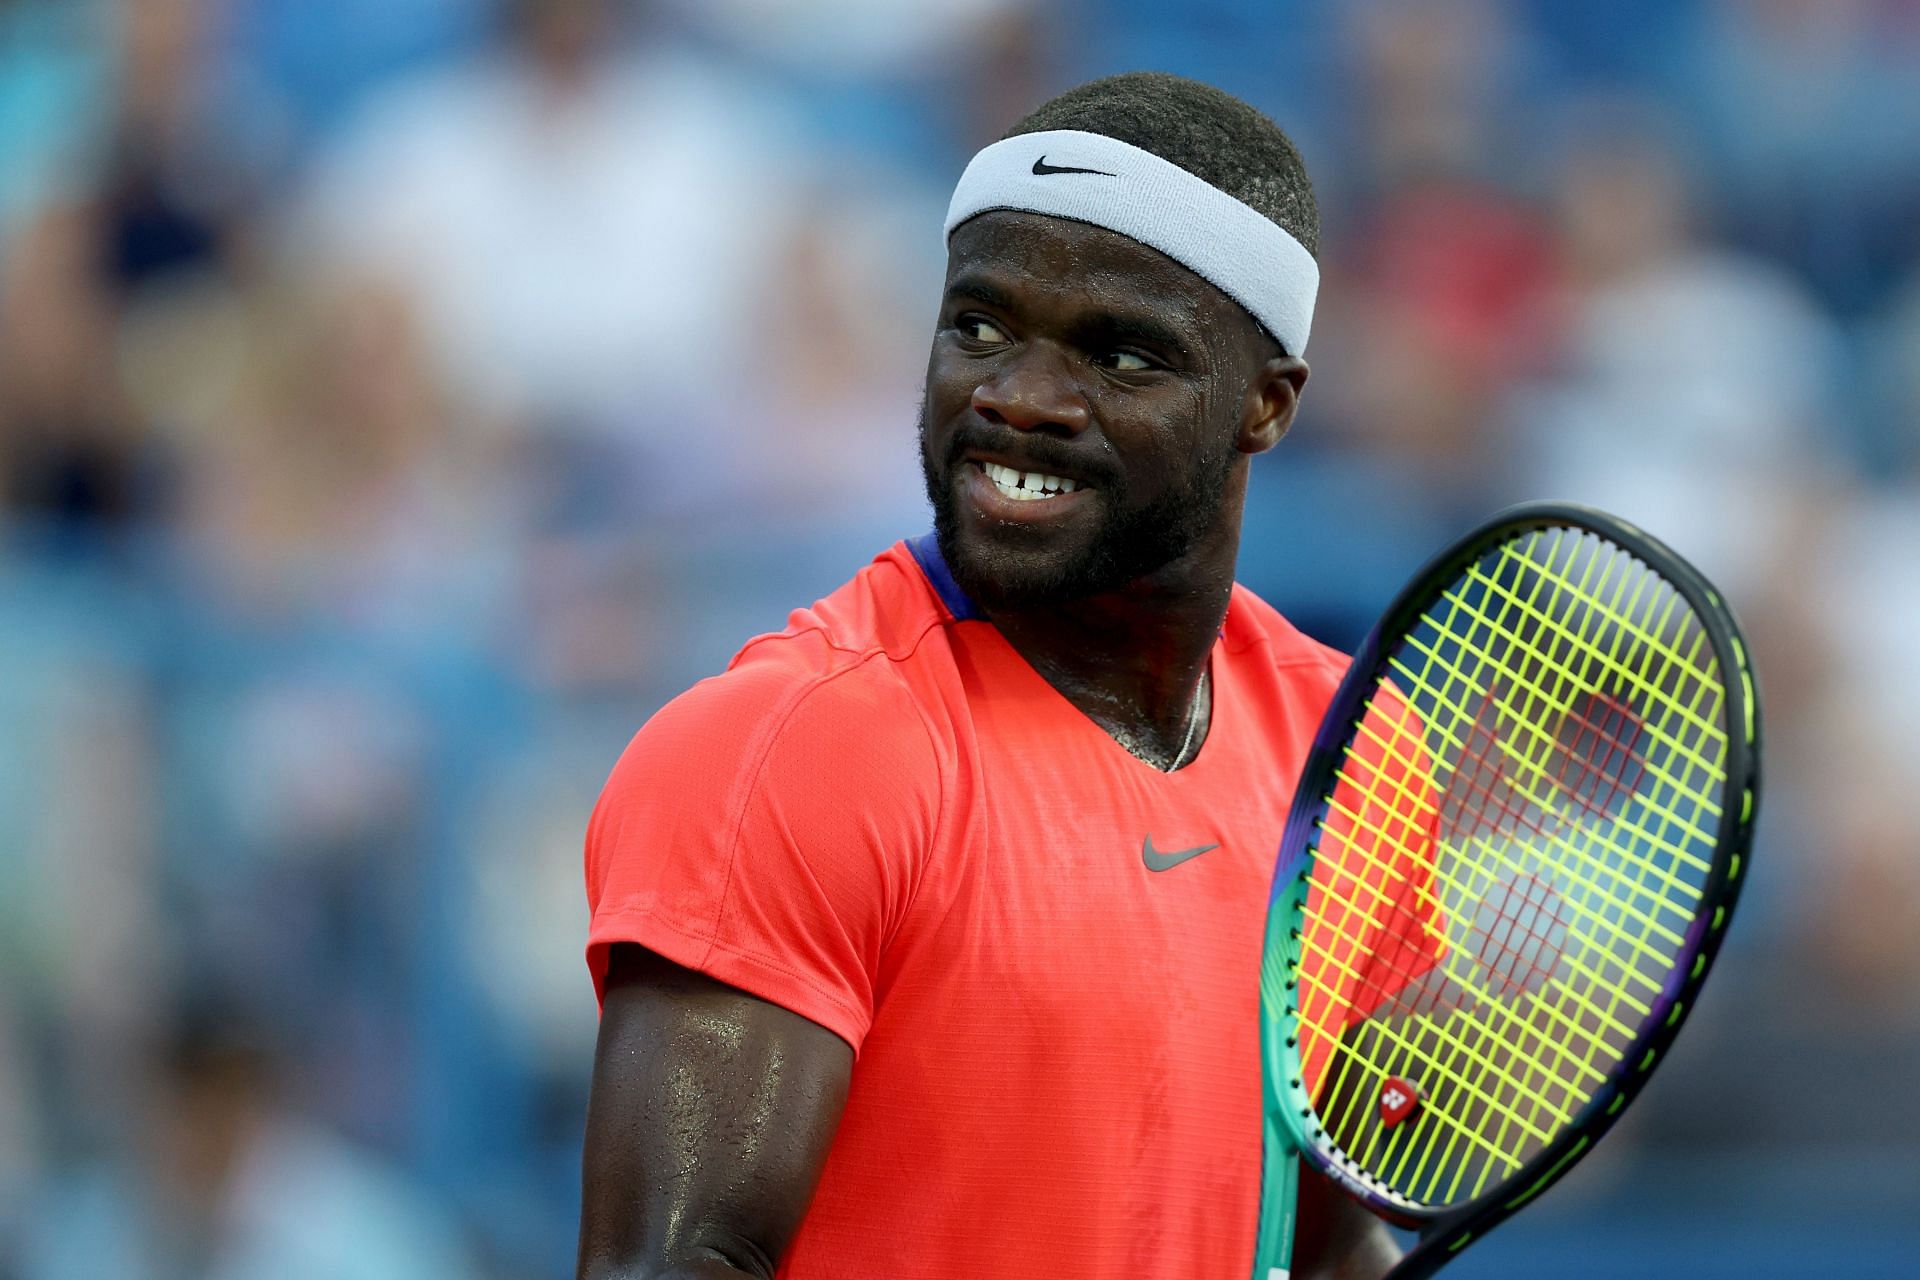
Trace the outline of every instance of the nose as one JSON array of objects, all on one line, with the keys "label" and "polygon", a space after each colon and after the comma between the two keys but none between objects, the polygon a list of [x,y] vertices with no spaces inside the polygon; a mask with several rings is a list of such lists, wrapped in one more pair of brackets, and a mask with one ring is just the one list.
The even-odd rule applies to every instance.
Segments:
[{"label": "nose", "polygon": [[989,422],[1008,425],[1023,431],[1049,430],[1075,436],[1088,427],[1091,412],[1060,354],[1037,345],[997,366],[992,377],[975,388],[970,399],[973,410]]}]

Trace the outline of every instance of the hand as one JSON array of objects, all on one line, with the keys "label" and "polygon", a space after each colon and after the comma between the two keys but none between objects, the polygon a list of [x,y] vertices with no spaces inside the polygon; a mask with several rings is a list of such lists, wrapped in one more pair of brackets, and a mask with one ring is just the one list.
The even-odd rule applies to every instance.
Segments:
[{"label": "hand", "polygon": [[1298,1194],[1298,1222],[1292,1274],[1295,1280],[1384,1280],[1404,1254],[1384,1222],[1303,1161]]}]

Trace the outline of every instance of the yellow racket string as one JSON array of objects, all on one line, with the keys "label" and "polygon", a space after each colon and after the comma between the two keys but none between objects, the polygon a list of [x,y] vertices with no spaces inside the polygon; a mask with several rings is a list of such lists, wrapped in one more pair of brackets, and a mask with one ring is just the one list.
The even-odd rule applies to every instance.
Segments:
[{"label": "yellow racket string", "polygon": [[[1668,941],[1677,946],[1682,940],[1680,934],[1661,925],[1652,917],[1637,913],[1629,900],[1617,899],[1607,895],[1605,899],[1606,905],[1618,907],[1622,912],[1645,922],[1650,930],[1657,930]],[[1340,806],[1337,801],[1329,800],[1329,806],[1357,824],[1363,822],[1362,818]],[[1381,741],[1374,732],[1363,724],[1357,731],[1364,737],[1376,742]],[[1708,865],[1702,860],[1686,856],[1685,860],[1704,873]],[[1352,784],[1353,780],[1346,773],[1336,770],[1336,781]],[[1390,867],[1385,870],[1393,878],[1405,881],[1404,874]],[[1381,838],[1390,838],[1385,831],[1369,827],[1369,833]],[[1426,809],[1437,817],[1439,809],[1429,804]],[[1565,837],[1551,836],[1547,838],[1564,840]]]},{"label": "yellow racket string", "polygon": [[[1389,754],[1399,757],[1399,749],[1397,745],[1374,732],[1363,720],[1360,727],[1366,733]],[[1448,601],[1449,607],[1449,624],[1457,617],[1462,600],[1457,595]],[[1365,827],[1367,823],[1356,813],[1347,810],[1344,815],[1351,821],[1358,819],[1357,826]],[[1427,808],[1431,812],[1437,813],[1421,794],[1413,797],[1419,806]],[[1376,828],[1374,834],[1387,836],[1391,840],[1398,839],[1403,833],[1398,832],[1388,833],[1380,831]],[[1398,871],[1390,866],[1386,869],[1391,876],[1399,877]],[[1343,1062],[1340,1076],[1344,1077],[1344,1069],[1351,1062]],[[1343,779],[1351,784],[1357,780],[1347,777]],[[1400,761],[1404,767],[1408,763],[1402,755]],[[1337,1094],[1339,1087],[1339,1080],[1337,1077],[1335,1088]],[[1341,1123],[1336,1119],[1336,1128]],[[1456,1043],[1456,1051],[1460,1046]],[[1349,1098],[1349,1105],[1353,1101]],[[1347,926],[1343,923],[1343,929]],[[1403,1050],[1409,1046],[1403,1046]]]},{"label": "yellow racket string", "polygon": [[[1681,705],[1673,702],[1612,654],[1603,654],[1595,644],[1567,625],[1516,599],[1509,590],[1477,568],[1469,570],[1470,578],[1516,604],[1535,622],[1550,629],[1583,657],[1597,661],[1608,673],[1622,678],[1635,685],[1638,691],[1663,702],[1666,707],[1677,712],[1703,734],[1724,745],[1725,735],[1719,725],[1694,715]],[[1650,653],[1674,660],[1678,658],[1651,632],[1603,607],[1596,610],[1623,631],[1647,643]],[[1684,743],[1677,740],[1674,745],[1696,765],[1710,772],[1718,768],[1716,764],[1688,751]],[[1540,568],[1541,572],[1570,592],[1578,590],[1546,568]],[[1696,632],[1694,658],[1705,645],[1705,632]],[[1680,665],[1691,666],[1690,662],[1681,661]]]},{"label": "yellow racket string", "polygon": [[[1451,1057],[1435,1058],[1435,1070],[1459,1089],[1485,1094],[1482,1101],[1495,1102],[1486,1089],[1486,1076],[1493,1076],[1492,1084],[1509,1086],[1523,1095],[1535,1087],[1534,1081],[1511,1075],[1495,1064],[1482,1077],[1473,1080],[1453,1070]],[[1476,1029],[1483,1035],[1494,1030],[1520,1032],[1527,1030],[1527,1021],[1494,1000],[1494,994],[1474,985],[1470,975],[1451,973],[1476,996],[1488,1001],[1489,1021]],[[1475,1030],[1470,1022],[1465,1030],[1456,1030],[1446,1023],[1432,1025],[1433,1041],[1471,1062],[1482,1046],[1465,1038]],[[1541,1011],[1567,1035],[1593,1039],[1597,1033],[1553,1006],[1542,1006]],[[1327,889],[1320,905],[1324,911],[1328,900],[1338,905],[1344,914],[1337,927],[1348,932],[1352,912],[1364,913],[1358,904]],[[1321,952],[1318,957],[1358,985],[1363,979],[1344,958]],[[1382,1036],[1391,1046],[1411,1054],[1416,1048],[1412,1036],[1383,1029]],[[1605,1072],[1574,1060],[1573,1064],[1596,1085],[1606,1080]],[[1632,1029],[1609,1017],[1602,1021],[1624,1038],[1631,1037]],[[1348,1046],[1336,1042],[1333,1048],[1344,1053],[1348,1061],[1365,1061]],[[1543,1140],[1551,1135],[1550,1129],[1532,1126],[1529,1118],[1519,1118]],[[1577,960],[1570,962],[1593,981],[1600,979]],[[1329,1127],[1336,1130],[1347,1116],[1335,1120]],[[1418,1050],[1431,1057],[1436,1050],[1430,1047]],[[1355,1153],[1364,1163],[1371,1153]],[[1426,902],[1438,902],[1430,893],[1424,895]],[[1369,927],[1381,922],[1369,917]],[[1562,1115],[1555,1118],[1556,1124],[1567,1117]]]},{"label": "yellow racket string", "polygon": [[[1601,1014],[1602,1021],[1606,1024],[1617,1027],[1619,1006],[1624,1001],[1637,1004],[1637,1001],[1632,1001],[1624,984],[1615,983],[1616,998]],[[1580,584],[1598,602],[1603,612],[1609,613],[1617,617],[1622,616],[1628,611],[1619,607],[1619,592],[1603,595],[1592,592],[1585,580]],[[1621,635],[1616,630],[1613,644],[1606,656],[1618,663],[1618,652]],[[1635,588],[1635,599],[1645,590],[1646,584],[1655,581],[1649,576],[1641,579],[1641,584]],[[1569,1000],[1565,997],[1557,1004],[1560,1012],[1565,1012]],[[1574,990],[1570,983],[1562,989],[1567,996],[1574,995]],[[1667,614],[1671,616],[1671,608],[1674,596],[1669,592]],[[1644,940],[1645,934],[1644,928],[1640,937]],[[1590,668],[1591,663],[1581,664]],[[1661,629],[1657,626],[1653,629],[1657,632]],[[1588,1002],[1590,1015],[1592,1005]],[[1646,1006],[1640,1006],[1644,1012]],[[1624,589],[1624,578],[1621,585]],[[1591,677],[1590,670],[1587,677]]]},{"label": "yellow racket string", "polygon": [[[1517,1122],[1523,1129],[1535,1127],[1543,1110],[1548,1113],[1548,1124],[1562,1122],[1576,1103],[1572,1090],[1538,1073],[1538,1063],[1527,1059],[1527,1066],[1535,1068],[1523,1087],[1510,1088],[1510,1098],[1483,1099],[1479,1114],[1500,1113],[1506,1101],[1508,1113],[1495,1132],[1496,1144],[1506,1151]],[[1457,1039],[1447,1055],[1451,1058],[1478,1053],[1496,1055],[1503,1049],[1495,1033],[1512,1037],[1515,1048],[1511,1056],[1525,1059],[1530,1023],[1521,1019],[1519,1029],[1495,1027],[1491,1019],[1478,1024],[1479,1034],[1471,1044]],[[1467,867],[1485,877],[1488,887],[1500,882],[1496,866],[1487,865],[1488,856],[1500,863],[1501,847],[1483,838],[1467,847],[1478,856],[1462,860]],[[1438,1153],[1438,1166],[1455,1168],[1447,1193],[1455,1195],[1470,1164],[1457,1158],[1459,1145],[1457,1132]],[[1408,1163],[1422,1147],[1414,1143],[1404,1143],[1399,1158],[1385,1173],[1390,1180],[1401,1180],[1408,1174]],[[1497,1165],[1482,1162],[1476,1187],[1490,1176],[1510,1171],[1519,1161],[1511,1154]],[[1565,1000],[1542,1006],[1567,1025],[1573,1035],[1589,1030],[1572,1021]],[[1522,764],[1534,765],[1534,746],[1544,751],[1552,745],[1543,733],[1536,743],[1523,743]],[[1365,1158],[1371,1160],[1384,1129],[1376,1129]],[[1544,580],[1537,577],[1526,602],[1530,604],[1538,595]],[[1573,967],[1592,983],[1596,977],[1584,964],[1574,963]],[[1536,1059],[1544,1038],[1533,1031],[1531,1048]],[[1510,625],[1509,610],[1504,609],[1497,620],[1500,625]],[[1610,1015],[1603,1020],[1609,1029],[1623,1030]],[[1513,709],[1496,704],[1496,721]],[[1469,881],[1466,896],[1471,896],[1482,887]],[[1410,1066],[1403,1061],[1389,1064],[1396,1071]],[[1575,993],[1571,982],[1562,984],[1567,994]],[[1431,666],[1431,654],[1421,673],[1422,679]],[[1491,654],[1481,653],[1474,656],[1490,662]],[[1598,1079],[1605,1077],[1588,1066],[1588,1072]],[[1551,704],[1559,701],[1558,697],[1540,700]],[[1523,676],[1529,675],[1524,665],[1517,670]],[[1474,680],[1484,680],[1484,672],[1478,672]],[[1559,1096],[1556,1100],[1550,1093],[1558,1087]],[[1484,998],[1486,993],[1475,991],[1476,998]],[[1582,589],[1590,589],[1587,581],[1581,582]],[[1524,1113],[1516,1109],[1525,1104]],[[1556,533],[1554,547],[1559,545]]]},{"label": "yellow racket string", "polygon": [[[1424,679],[1411,670],[1398,658],[1389,661],[1397,673],[1421,686],[1413,692],[1426,694],[1437,702],[1444,700],[1441,692],[1425,685]],[[1519,749],[1505,744],[1498,744],[1504,753],[1538,777],[1543,775],[1543,767]],[[1660,808],[1650,799],[1645,799],[1647,806],[1676,824],[1686,833],[1700,839],[1711,839],[1705,833]],[[1657,779],[1678,794],[1689,794],[1694,789],[1650,764],[1649,769]],[[1518,686],[1540,699],[1543,705],[1551,705],[1552,698],[1521,673],[1512,673]],[[1460,644],[1463,651],[1489,666],[1497,664],[1498,659],[1463,639]],[[1545,734],[1525,716],[1516,716],[1514,722],[1517,729],[1543,739]],[[1407,645],[1432,661],[1438,661],[1438,655],[1427,650],[1416,637],[1409,637]],[[1434,730],[1447,739],[1451,745],[1462,749],[1466,746],[1444,729]],[[1717,804],[1703,797],[1703,807],[1715,817],[1720,817]],[[1725,737],[1716,730],[1717,745],[1724,751]]]},{"label": "yellow racket string", "polygon": [[[1511,1121],[1509,1121],[1509,1125],[1506,1126],[1511,1126]],[[1634,1002],[1634,1004],[1638,1004],[1638,1002]]]},{"label": "yellow racket string", "polygon": [[[1723,762],[1727,743],[1718,725],[1718,685],[1699,664],[1708,640],[1705,629],[1696,625],[1691,629],[1692,643],[1679,661],[1687,676],[1681,687],[1694,690],[1691,702],[1661,696],[1662,714],[1678,711],[1683,724],[1663,727],[1671,729],[1657,741],[1679,743],[1684,751],[1687,736],[1682,730],[1689,719],[1694,726],[1704,725],[1711,744]],[[1666,635],[1681,600],[1679,593],[1652,574],[1640,574],[1633,601],[1649,590],[1666,601],[1660,617],[1649,630],[1634,626],[1616,627],[1607,659],[1614,669],[1623,665],[1617,652],[1624,635],[1631,633],[1641,644],[1642,668],[1634,673],[1643,689],[1653,685],[1645,668],[1660,658],[1659,684],[1673,677],[1675,647],[1646,643],[1649,637]],[[1652,858],[1642,859],[1633,888],[1676,913],[1683,931],[1698,900],[1697,890],[1689,894],[1669,868],[1660,885],[1664,898],[1645,883],[1657,865]],[[1678,863],[1689,863],[1699,880],[1711,869],[1704,859],[1690,858],[1686,851],[1659,839],[1638,822],[1628,818],[1622,825],[1651,844],[1656,852],[1671,853]],[[1712,837],[1652,802],[1646,792],[1635,790],[1634,799],[1697,841],[1710,842]],[[1722,770],[1705,765],[1704,789],[1690,795],[1696,806],[1719,818],[1719,807],[1712,797]],[[1618,621],[1632,613],[1631,604],[1623,608],[1617,594],[1595,598],[1600,612]],[[1631,1001],[1626,982],[1613,983],[1614,998],[1604,1016],[1611,1022],[1622,1003]],[[1650,776],[1666,781],[1677,797],[1679,787],[1655,765],[1651,749],[1643,761]],[[1592,662],[1583,658],[1578,678],[1592,680]],[[1636,948],[1644,950],[1650,921],[1632,941]],[[1545,575],[1559,584],[1565,582],[1548,564]],[[1714,707],[1703,711],[1698,705],[1714,693]],[[1663,930],[1675,948],[1683,944],[1683,939]],[[1663,974],[1669,963],[1664,956],[1657,970]],[[1650,1011],[1644,1006],[1637,1006],[1643,1017]],[[1684,913],[1675,904],[1685,901]],[[1622,574],[1622,584],[1633,575]]]},{"label": "yellow racket string", "polygon": [[[1569,953],[1561,959],[1565,965],[1598,982],[1600,977],[1586,966],[1581,958]],[[1498,882],[1491,869],[1464,857],[1462,861],[1470,872],[1477,871],[1487,875],[1489,887]],[[1607,1029],[1630,1032],[1633,1028],[1610,1016],[1602,1016],[1601,1021]],[[1428,890],[1416,888],[1416,892],[1424,905],[1444,906],[1440,899]],[[1555,1017],[1571,1030],[1577,1028],[1577,1023],[1560,1010],[1554,1010]],[[1479,849],[1497,858],[1501,856],[1496,846],[1482,841]],[[1335,896],[1335,900],[1348,910],[1355,909],[1353,904]],[[1651,989],[1658,991],[1660,985],[1651,979],[1643,979]],[[1642,1016],[1651,1011],[1649,1007],[1635,1003]],[[1368,917],[1368,927],[1377,927],[1381,922]],[[1585,1011],[1596,1012],[1589,1006]]]},{"label": "yellow racket string", "polygon": [[[1478,1082],[1464,1075],[1450,1072],[1443,1061],[1437,1065],[1440,1073],[1456,1086],[1471,1091],[1478,1087]],[[1412,1042],[1404,1035],[1383,1023],[1377,1028],[1390,1043],[1403,1048]],[[1457,1033],[1444,1026],[1435,1025],[1432,1029],[1438,1039],[1456,1048],[1462,1045]],[[1340,970],[1342,976],[1364,981],[1361,974],[1340,958],[1327,957],[1327,962]],[[1496,1077],[1495,1083],[1520,1087],[1524,1084],[1520,1079],[1504,1075],[1497,1066],[1490,1071]],[[1596,1084],[1605,1081],[1605,1074],[1589,1067]],[[1337,899],[1345,910],[1353,910],[1353,904]],[[1504,1016],[1513,1018],[1509,1010]],[[1544,1131],[1539,1136],[1548,1136]]]},{"label": "yellow racket string", "polygon": [[[1333,1122],[1334,1131],[1338,1132],[1350,1129],[1354,1107],[1363,1094],[1362,1090],[1348,1087],[1349,1069],[1362,1059],[1357,1055],[1349,1054],[1340,1061],[1329,1097],[1345,1099],[1343,1111]],[[1358,726],[1380,746],[1404,769],[1417,768],[1417,762],[1407,760],[1400,752],[1397,744],[1374,732],[1362,718]],[[1463,593],[1453,592],[1443,599],[1447,611],[1442,633],[1452,631],[1459,620],[1462,609],[1467,607]],[[1457,1124],[1448,1149],[1456,1146],[1461,1133],[1473,1131]],[[1439,657],[1436,653],[1429,652],[1422,672],[1431,671]],[[1403,1046],[1401,1053],[1394,1055],[1395,1060],[1409,1056],[1411,1046]],[[1395,868],[1388,866],[1387,872],[1396,878],[1404,879]],[[1347,930],[1348,922],[1342,921],[1338,927],[1343,934]],[[1415,796],[1416,801],[1425,806],[1425,796]],[[1438,817],[1438,809],[1428,805],[1434,817]],[[1390,1068],[1396,1064],[1390,1062],[1384,1065]],[[1354,780],[1347,777],[1346,781],[1352,784]],[[1455,1055],[1449,1054],[1449,1064]],[[1460,746],[1458,741],[1448,745]],[[1404,727],[1396,721],[1396,728]],[[1349,814],[1349,820],[1358,815]],[[1368,711],[1373,710],[1370,702]]]},{"label": "yellow racket string", "polygon": [[[1327,794],[1299,946],[1300,1051],[1320,1120],[1337,1149],[1401,1195],[1435,1205],[1476,1194],[1543,1148],[1592,1098],[1650,1017],[1699,904],[1721,811],[1716,797],[1725,775],[1724,685],[1705,630],[1678,592],[1625,553],[1592,535],[1552,529],[1512,540],[1467,569],[1388,659]],[[1376,1106],[1388,1079],[1410,1081],[1424,1096],[1414,1114],[1390,1124]],[[1271,995],[1287,975],[1272,964],[1262,970]]]}]

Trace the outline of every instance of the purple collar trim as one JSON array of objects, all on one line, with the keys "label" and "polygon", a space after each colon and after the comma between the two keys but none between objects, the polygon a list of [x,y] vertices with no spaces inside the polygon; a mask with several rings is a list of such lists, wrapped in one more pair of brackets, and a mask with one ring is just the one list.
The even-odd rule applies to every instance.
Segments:
[{"label": "purple collar trim", "polygon": [[950,613],[957,621],[986,620],[986,616],[957,584],[948,565],[940,552],[935,534],[931,531],[906,541],[910,551]]}]

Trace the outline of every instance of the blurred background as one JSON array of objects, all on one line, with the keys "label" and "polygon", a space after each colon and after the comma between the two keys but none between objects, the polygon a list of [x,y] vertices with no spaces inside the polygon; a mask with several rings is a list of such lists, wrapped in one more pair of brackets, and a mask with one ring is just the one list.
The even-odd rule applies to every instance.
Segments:
[{"label": "blurred background", "polygon": [[578,850],[589,807],[623,743],[657,705],[927,520],[911,434],[944,255],[938,222],[965,158],[1047,95],[1092,76],[1147,66],[1203,77],[1265,108],[1299,140],[1321,194],[1324,284],[1305,411],[1288,442],[1257,464],[1241,576],[1312,632],[1348,647],[1427,552],[1504,502],[1548,495],[1596,502],[1642,522],[1715,575],[1749,627],[1769,705],[1768,790],[1756,872],[1719,976],[1662,1077],[1596,1157],[1462,1264],[1479,1276],[1920,1276],[1920,828],[1907,804],[1919,791],[1920,660],[1897,636],[1920,623],[1920,11],[1917,0],[967,0],[0,0],[0,1280],[513,1280],[571,1274],[579,1145],[594,1028]]}]

